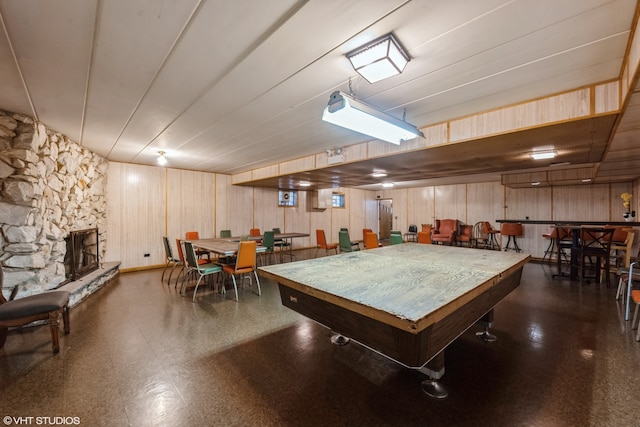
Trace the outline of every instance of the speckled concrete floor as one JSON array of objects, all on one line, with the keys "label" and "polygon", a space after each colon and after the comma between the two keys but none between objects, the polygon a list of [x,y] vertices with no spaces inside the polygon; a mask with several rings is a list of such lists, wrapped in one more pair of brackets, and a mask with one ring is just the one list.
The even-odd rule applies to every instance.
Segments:
[{"label": "speckled concrete floor", "polygon": [[[261,298],[245,287],[238,303],[206,288],[198,293],[197,304],[160,281],[161,270],[123,274],[71,311],[71,335],[61,336],[61,352],[53,356],[47,327],[35,327],[10,332],[4,349],[0,351],[0,416],[12,426],[29,417],[64,417],[56,420],[79,421],[82,426],[432,426],[638,426],[637,406],[640,401],[640,344],[634,340],[620,303],[615,300],[615,289],[551,279],[554,270],[550,265],[527,264],[521,285],[496,307],[493,331],[499,341],[488,345],[474,337],[480,326],[472,327],[446,350],[446,372],[441,382],[449,391],[449,398],[435,401],[420,390],[421,376],[354,343],[341,347],[330,344],[328,330],[281,306],[276,284],[263,279]],[[299,251],[298,256],[312,256],[314,251]]]}]

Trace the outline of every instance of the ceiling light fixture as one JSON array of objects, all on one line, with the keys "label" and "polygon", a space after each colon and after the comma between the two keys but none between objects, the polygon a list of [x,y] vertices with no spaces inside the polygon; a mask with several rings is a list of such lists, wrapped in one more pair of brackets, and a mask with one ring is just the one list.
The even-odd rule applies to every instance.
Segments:
[{"label": "ceiling light fixture", "polygon": [[311,183],[310,182],[300,181],[298,185],[302,187],[307,187],[311,186]]},{"label": "ceiling light fixture", "polygon": [[161,166],[162,166],[166,165],[167,161],[166,157],[165,156],[165,152],[163,151],[159,151],[159,156],[157,159],[157,163]]},{"label": "ceiling light fixture", "polygon": [[533,159],[538,160],[555,158],[556,156],[556,152],[552,150],[548,150],[550,151],[539,151],[531,153],[530,155]]},{"label": "ceiling light fixture", "polygon": [[331,94],[327,107],[325,107],[322,118],[325,121],[372,137],[398,145],[403,141],[413,139],[419,136],[424,138],[424,134],[414,126],[404,121],[391,116],[368,105],[342,92],[336,91]]},{"label": "ceiling light fixture", "polygon": [[373,83],[402,73],[406,65],[410,61],[410,57],[392,33],[389,33],[362,46],[346,54],[352,65],[355,70],[370,83]]},{"label": "ceiling light fixture", "polygon": [[390,188],[394,186],[394,183],[390,182],[381,183],[383,184],[381,185],[385,188]]},{"label": "ceiling light fixture", "polygon": [[387,175],[388,174],[382,171],[376,171],[372,173],[372,177],[386,177]]}]

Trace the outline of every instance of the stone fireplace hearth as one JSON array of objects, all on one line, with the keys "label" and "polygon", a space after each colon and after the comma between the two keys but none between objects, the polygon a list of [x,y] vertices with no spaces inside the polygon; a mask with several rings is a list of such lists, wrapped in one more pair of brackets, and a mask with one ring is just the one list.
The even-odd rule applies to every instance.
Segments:
[{"label": "stone fireplace hearth", "polygon": [[67,251],[65,238],[74,230],[97,229],[97,244],[99,258],[104,259],[106,244],[106,197],[105,193],[108,165],[106,159],[87,150],[61,134],[48,129],[42,124],[25,115],[8,113],[0,110],[0,260],[4,273],[4,295],[8,297],[14,287],[18,287],[17,298],[55,288],[67,280],[64,261]]}]

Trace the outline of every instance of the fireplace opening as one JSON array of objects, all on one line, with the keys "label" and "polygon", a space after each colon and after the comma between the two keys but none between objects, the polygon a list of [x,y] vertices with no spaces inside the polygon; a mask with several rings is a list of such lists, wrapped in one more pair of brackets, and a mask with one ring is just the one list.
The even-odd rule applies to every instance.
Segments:
[{"label": "fireplace opening", "polygon": [[66,239],[66,246],[67,250],[64,261],[65,269],[65,276],[68,281],[74,281],[99,268],[99,251],[98,247],[99,237],[97,228],[72,231]]}]

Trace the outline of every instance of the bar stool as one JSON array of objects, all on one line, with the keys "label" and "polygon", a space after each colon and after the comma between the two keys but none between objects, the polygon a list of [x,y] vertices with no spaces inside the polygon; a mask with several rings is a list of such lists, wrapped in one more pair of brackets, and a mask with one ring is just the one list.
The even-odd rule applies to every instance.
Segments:
[{"label": "bar stool", "polygon": [[485,221],[482,224],[483,233],[488,236],[488,240],[485,245],[486,249],[496,250],[500,250],[500,246],[497,241],[495,236],[501,232],[493,228],[490,223]]},{"label": "bar stool", "polygon": [[[522,236],[523,232],[523,228],[521,223],[502,223],[501,234],[508,237],[507,245],[504,247],[504,251],[508,251],[510,249],[514,250],[519,253],[521,250],[518,246],[517,242],[516,237]],[[510,245],[513,240],[513,248],[510,248]]]},{"label": "bar stool", "polygon": [[558,241],[563,238],[563,229],[553,228],[551,232],[542,234],[544,238],[550,239],[549,244],[545,250],[544,255],[542,261],[544,262],[548,255],[548,261],[551,262],[554,255],[554,253],[556,257],[560,256],[558,250]]}]

